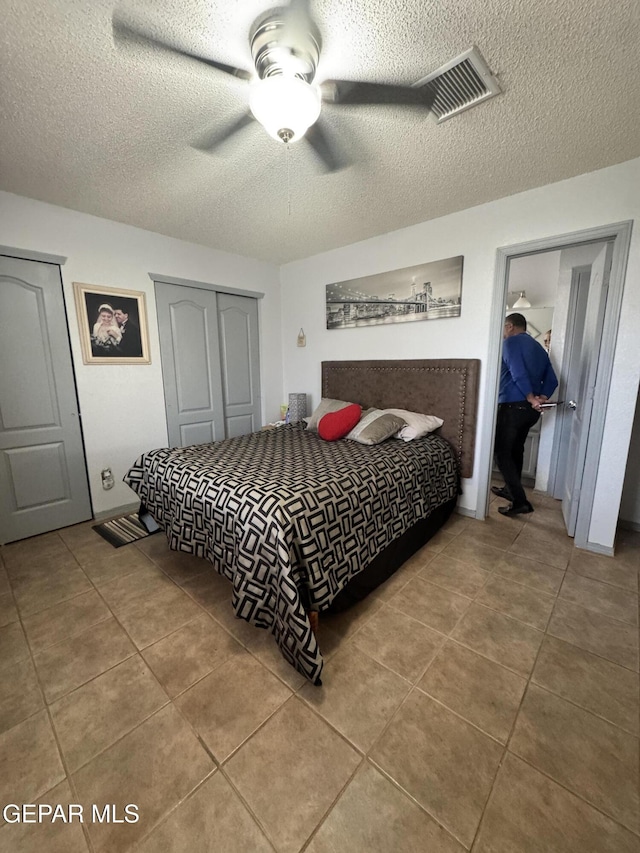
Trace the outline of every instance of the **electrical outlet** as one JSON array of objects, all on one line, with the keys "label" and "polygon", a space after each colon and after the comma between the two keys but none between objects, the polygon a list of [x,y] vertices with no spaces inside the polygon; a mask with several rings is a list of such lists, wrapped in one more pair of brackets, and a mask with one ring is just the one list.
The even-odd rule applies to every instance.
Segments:
[{"label": "electrical outlet", "polygon": [[103,489],[108,490],[114,487],[115,483],[111,468],[106,468],[101,471],[101,477]]}]

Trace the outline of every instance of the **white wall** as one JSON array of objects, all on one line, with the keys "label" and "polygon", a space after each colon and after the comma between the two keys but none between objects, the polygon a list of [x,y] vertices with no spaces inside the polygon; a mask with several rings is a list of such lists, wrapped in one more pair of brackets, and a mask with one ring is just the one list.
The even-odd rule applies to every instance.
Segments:
[{"label": "white wall", "polygon": [[[474,357],[482,361],[478,439],[474,477],[465,481],[460,507],[476,513],[486,497],[478,494],[478,466],[490,467],[491,449],[486,438],[493,413],[485,405],[487,382],[494,383],[496,365],[487,366],[489,346],[488,336],[492,311],[502,311],[502,293],[498,305],[494,279],[497,248],[640,217],[640,158],[619,165],[509,197],[287,265],[282,268],[283,344],[285,390],[310,391],[315,406],[320,398],[320,361],[338,359]],[[342,330],[325,329],[325,284],[431,261],[464,254],[461,318]],[[637,331],[640,320],[640,235],[636,226],[632,238],[596,492],[598,522],[593,524],[589,540],[606,548],[612,547],[633,420],[633,407],[640,377]],[[296,336],[302,326],[308,339],[306,349],[296,349]]]},{"label": "white wall", "polygon": [[[280,287],[277,266],[233,255],[117,223],[6,193],[0,192],[0,245],[66,256],[68,260],[61,268],[82,419],[91,494],[96,515],[136,502],[135,495],[121,480],[128,467],[144,451],[168,444],[154,290],[148,272],[266,293],[259,305],[260,318],[262,409],[265,421],[277,419],[282,396]],[[151,355],[151,365],[83,365],[72,284],[76,281],[95,285],[143,291],[146,295]],[[105,466],[111,466],[117,484],[111,491],[103,491],[99,473]]]}]

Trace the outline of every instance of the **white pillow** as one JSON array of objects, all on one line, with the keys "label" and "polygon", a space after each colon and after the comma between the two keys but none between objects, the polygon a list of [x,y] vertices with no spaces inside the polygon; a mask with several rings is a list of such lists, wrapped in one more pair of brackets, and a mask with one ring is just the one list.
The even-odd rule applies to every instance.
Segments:
[{"label": "white pillow", "polygon": [[385,409],[384,412],[390,413],[398,416],[405,420],[406,424],[393,437],[407,442],[424,436],[436,430],[442,426],[444,421],[438,417],[399,409]]}]

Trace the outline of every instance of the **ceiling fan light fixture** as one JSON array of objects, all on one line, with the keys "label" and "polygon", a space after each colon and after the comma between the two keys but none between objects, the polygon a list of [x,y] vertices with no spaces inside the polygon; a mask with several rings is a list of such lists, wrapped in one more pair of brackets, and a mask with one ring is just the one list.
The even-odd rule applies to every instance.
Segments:
[{"label": "ceiling fan light fixture", "polygon": [[276,75],[255,81],[251,85],[249,103],[252,114],[263,126],[269,135],[280,142],[294,142],[301,138],[309,127],[317,121],[321,108],[321,98],[319,88],[295,76]]},{"label": "ceiling fan light fixture", "polygon": [[519,297],[513,305],[512,308],[515,309],[524,309],[531,308],[531,303],[526,297],[525,291],[521,291]]}]

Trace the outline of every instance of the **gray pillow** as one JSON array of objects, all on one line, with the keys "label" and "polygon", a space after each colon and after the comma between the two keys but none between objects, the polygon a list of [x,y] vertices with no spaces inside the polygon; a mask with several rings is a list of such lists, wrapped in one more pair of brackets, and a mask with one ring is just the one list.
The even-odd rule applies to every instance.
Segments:
[{"label": "gray pillow", "polygon": [[322,398],[320,403],[313,412],[307,424],[307,430],[318,432],[318,424],[321,418],[326,414],[338,411],[352,404],[353,403],[327,398]]},{"label": "gray pillow", "polygon": [[401,417],[378,409],[369,409],[363,413],[359,422],[346,436],[346,438],[366,445],[373,445],[378,444],[395,435],[406,423]]}]

